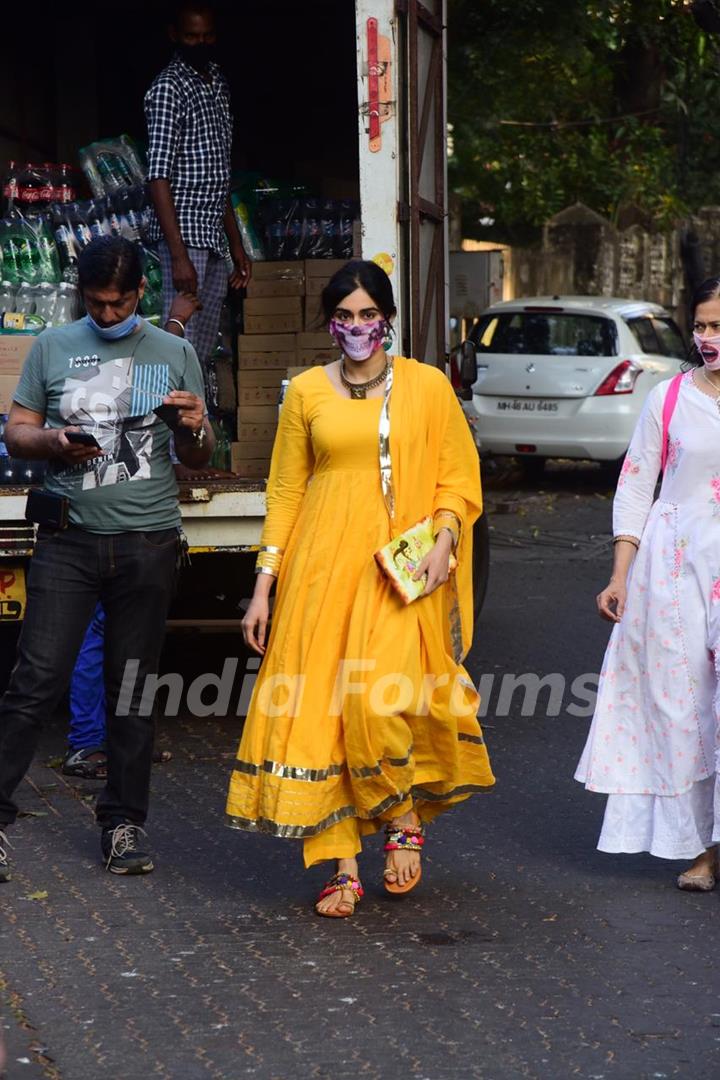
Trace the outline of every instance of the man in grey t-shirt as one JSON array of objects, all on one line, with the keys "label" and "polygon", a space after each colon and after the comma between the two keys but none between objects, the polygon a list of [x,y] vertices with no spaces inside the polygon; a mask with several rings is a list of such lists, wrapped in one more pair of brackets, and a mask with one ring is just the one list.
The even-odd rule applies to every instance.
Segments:
[{"label": "man in grey t-shirt", "polygon": [[[154,865],[142,837],[147,810],[153,743],[153,718],[140,714],[141,691],[146,676],[156,674],[180,550],[180,518],[175,477],[168,450],[172,426],[177,457],[190,468],[202,468],[212,455],[213,437],[205,409],[202,373],[192,345],[147,323],[136,314],[145,287],[138,247],[121,238],[101,238],[88,245],[79,258],[79,277],[87,318],[40,334],[27,357],[5,430],[5,441],[12,456],[50,461],[45,490],[51,503],[49,521],[62,501],[67,509],[68,527],[39,523],[28,586],[27,608],[11,682],[0,704],[0,882],[10,878],[4,831],[18,813],[11,796],[30,765],[43,719],[54,712],[69,683],[78,650],[98,600],[106,612],[107,784],[98,797],[96,812],[105,864],[112,873],[148,873]],[[127,662],[137,668],[136,691],[128,702],[120,697]]]}]

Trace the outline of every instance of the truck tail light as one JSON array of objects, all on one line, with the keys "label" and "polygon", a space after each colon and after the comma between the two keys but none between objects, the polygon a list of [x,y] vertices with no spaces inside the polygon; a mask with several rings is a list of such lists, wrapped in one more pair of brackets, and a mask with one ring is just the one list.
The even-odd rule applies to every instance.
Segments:
[{"label": "truck tail light", "polygon": [[633,392],[637,378],[642,372],[642,368],[630,360],[624,360],[613,369],[613,370],[600,385],[594,396],[607,396],[615,394],[625,394]]}]

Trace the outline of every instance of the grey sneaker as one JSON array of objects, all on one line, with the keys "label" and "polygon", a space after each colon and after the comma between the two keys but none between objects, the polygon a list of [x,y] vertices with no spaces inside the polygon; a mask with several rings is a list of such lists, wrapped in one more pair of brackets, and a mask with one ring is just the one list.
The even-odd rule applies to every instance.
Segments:
[{"label": "grey sneaker", "polygon": [[7,852],[7,848],[12,846],[7,838],[6,833],[0,829],[0,883],[11,880],[11,874]]},{"label": "grey sneaker", "polygon": [[145,830],[139,826],[127,822],[110,827],[102,828],[101,845],[106,867],[111,873],[129,875],[141,874],[151,872],[154,868],[152,857],[143,847],[140,841],[141,836],[146,837]]}]

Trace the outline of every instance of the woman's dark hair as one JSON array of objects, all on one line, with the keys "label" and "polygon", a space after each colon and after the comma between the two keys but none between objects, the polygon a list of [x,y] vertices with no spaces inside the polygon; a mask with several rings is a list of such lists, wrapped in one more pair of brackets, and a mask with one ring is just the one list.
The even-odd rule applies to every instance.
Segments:
[{"label": "woman's dark hair", "polygon": [[81,290],[91,287],[102,288],[115,287],[121,293],[137,291],[143,276],[143,267],[141,251],[138,245],[123,237],[101,237],[94,240],[83,249],[78,258],[78,282]]},{"label": "woman's dark hair", "polygon": [[391,282],[385,271],[378,265],[371,261],[358,259],[350,261],[334,274],[322,292],[321,302],[325,325],[329,323],[342,300],[358,288],[364,288],[384,317],[388,322],[396,314],[396,310]]},{"label": "woman's dark hair", "polygon": [[[720,298],[720,277],[714,277],[705,280],[699,285],[692,296],[691,305],[692,318],[694,323],[697,307],[701,304],[711,300]],[[687,357],[685,363],[690,366],[703,367],[703,359],[696,347],[693,340]]]}]

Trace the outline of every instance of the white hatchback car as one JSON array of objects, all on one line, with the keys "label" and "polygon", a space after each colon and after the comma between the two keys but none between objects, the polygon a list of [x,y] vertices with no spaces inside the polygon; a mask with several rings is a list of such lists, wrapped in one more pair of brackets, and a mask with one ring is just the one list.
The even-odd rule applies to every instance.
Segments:
[{"label": "white hatchback car", "polygon": [[[476,417],[473,427],[480,451],[518,457],[528,471],[540,471],[546,458],[557,457],[615,463],[624,456],[642,406],[653,385],[676,374],[688,352],[680,331],[668,313],[658,305],[641,301],[596,297],[544,297],[497,303],[487,310],[473,328],[469,339],[475,349],[477,368],[468,412]],[[471,381],[465,368],[465,386]]]}]

